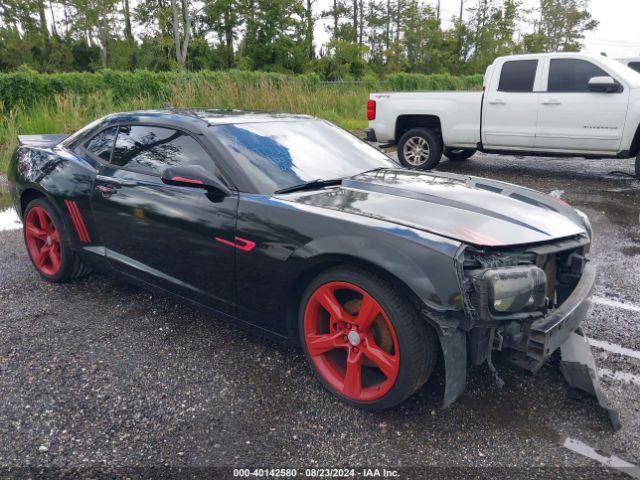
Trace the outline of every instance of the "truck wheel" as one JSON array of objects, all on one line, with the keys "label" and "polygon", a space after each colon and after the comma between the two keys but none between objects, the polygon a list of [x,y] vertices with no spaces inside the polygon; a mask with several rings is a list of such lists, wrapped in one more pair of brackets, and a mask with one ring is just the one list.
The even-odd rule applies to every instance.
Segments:
[{"label": "truck wheel", "polygon": [[415,169],[429,170],[435,168],[441,159],[442,153],[442,141],[439,135],[433,131],[425,128],[414,128],[403,134],[398,144],[398,157],[400,161],[405,167]]},{"label": "truck wheel", "polygon": [[63,222],[50,202],[43,198],[37,198],[29,203],[25,210],[23,224],[23,233],[27,251],[34,266],[42,278],[55,283],[67,281],[89,273],[89,269],[83,265],[77,254],[73,251],[68,233]]},{"label": "truck wheel", "polygon": [[457,161],[461,161],[466,160],[472,156],[476,153],[476,149],[466,149],[444,148],[444,155],[450,160]]},{"label": "truck wheel", "polygon": [[431,374],[437,357],[437,339],[434,330],[419,317],[415,309],[390,285],[381,278],[361,269],[344,266],[325,271],[310,283],[302,299],[299,314],[300,339],[308,362],[315,375],[326,389],[345,402],[366,410],[377,411],[394,407],[416,392],[427,380]]}]

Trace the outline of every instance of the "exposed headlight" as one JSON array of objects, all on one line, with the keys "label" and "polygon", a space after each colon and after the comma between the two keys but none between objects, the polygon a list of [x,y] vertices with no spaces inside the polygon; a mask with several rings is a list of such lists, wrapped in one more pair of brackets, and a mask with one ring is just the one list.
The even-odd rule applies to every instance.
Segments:
[{"label": "exposed headlight", "polygon": [[[588,235],[591,242],[593,241],[593,229],[590,221],[588,217],[585,213],[578,209],[575,209],[576,213],[579,215],[583,222]],[[587,254],[590,249],[590,243],[586,250]]]},{"label": "exposed headlight", "polygon": [[546,300],[546,275],[543,270],[535,266],[516,266],[485,270],[477,279],[485,284],[490,309],[497,313],[512,313],[535,310],[545,306]]}]

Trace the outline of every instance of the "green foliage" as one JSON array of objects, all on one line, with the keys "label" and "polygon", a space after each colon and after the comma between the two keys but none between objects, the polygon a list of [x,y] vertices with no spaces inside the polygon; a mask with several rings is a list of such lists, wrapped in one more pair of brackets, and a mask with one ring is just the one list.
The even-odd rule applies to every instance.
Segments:
[{"label": "green foliage", "polygon": [[541,16],[535,31],[524,38],[524,45],[527,52],[568,51],[580,51],[585,32],[594,30],[600,22],[592,18],[588,10],[588,0],[540,0],[541,8]]},{"label": "green foliage", "polygon": [[389,75],[386,79],[392,91],[439,90],[477,90],[482,88],[483,76],[479,74],[473,75],[457,76],[453,76],[449,74],[438,74],[428,75],[408,73],[398,73]]},{"label": "green foliage", "polygon": [[[222,88],[231,84],[241,89],[248,86],[254,88],[267,84],[275,88],[282,88],[293,83],[298,83],[310,89],[317,88],[322,85],[320,76],[315,73],[293,76],[271,72],[260,72],[241,70],[218,71],[204,70],[196,72],[155,72],[140,70],[134,72],[110,70],[106,69],[95,73],[83,72],[74,72],[54,74],[41,74],[23,66],[16,72],[0,74],[0,101],[6,112],[20,105],[27,107],[40,103],[50,101],[56,94],[78,94],[83,95],[96,93],[109,94],[118,102],[142,96],[161,101],[169,101],[174,88],[190,84],[205,83],[215,88]],[[394,90],[458,90],[479,89],[482,84],[482,75],[454,76],[447,74],[424,75],[420,74],[398,73],[389,75],[384,83]],[[368,74],[362,84],[373,90],[381,85],[374,75]]]},{"label": "green foliage", "polygon": [[382,82],[369,73],[362,82],[323,82],[318,74],[312,73],[294,76],[275,73],[242,71],[156,72],[143,71],[129,72],[104,70],[96,73],[81,73],[41,74],[22,66],[18,71],[0,76],[0,171],[5,170],[10,155],[15,147],[17,134],[72,132],[109,112],[149,108],[162,108],[169,104],[176,108],[189,107],[233,108],[291,112],[310,114],[333,121],[348,129],[363,129],[366,125],[365,104],[370,92],[378,90],[454,89],[479,89],[483,81],[481,75],[458,77],[449,75],[393,74]]}]

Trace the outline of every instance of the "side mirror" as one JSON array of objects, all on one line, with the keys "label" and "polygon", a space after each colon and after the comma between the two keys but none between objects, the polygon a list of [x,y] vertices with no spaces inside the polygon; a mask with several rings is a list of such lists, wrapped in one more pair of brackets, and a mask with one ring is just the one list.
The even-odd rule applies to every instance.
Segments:
[{"label": "side mirror", "polygon": [[204,167],[197,165],[177,167],[169,167],[162,172],[161,180],[164,184],[194,188],[200,188],[225,196],[231,195],[231,190],[219,179],[207,171]]},{"label": "side mirror", "polygon": [[620,85],[612,77],[608,76],[592,77],[588,83],[589,90],[592,92],[607,93],[616,93],[620,91]]}]

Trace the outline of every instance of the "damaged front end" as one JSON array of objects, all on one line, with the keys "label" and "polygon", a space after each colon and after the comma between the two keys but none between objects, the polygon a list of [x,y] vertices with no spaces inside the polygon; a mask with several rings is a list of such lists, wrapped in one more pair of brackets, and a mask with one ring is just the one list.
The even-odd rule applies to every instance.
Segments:
[{"label": "damaged front end", "polygon": [[[456,260],[464,307],[466,324],[461,326],[466,333],[467,354],[471,363],[479,365],[486,361],[499,387],[503,384],[492,362],[492,351],[504,351],[511,362],[531,372],[537,372],[551,355],[560,347],[562,359],[561,369],[569,384],[597,397],[600,405],[608,411],[614,428],[620,427],[617,413],[610,408],[600,387],[594,358],[580,327],[588,312],[595,281],[595,268],[585,259],[590,243],[588,236],[583,235],[546,244],[527,247],[513,247],[500,250],[467,246],[460,249]],[[448,385],[445,389],[445,404],[451,403],[461,392],[460,385]],[[443,345],[443,351],[447,362],[447,345]]]}]

